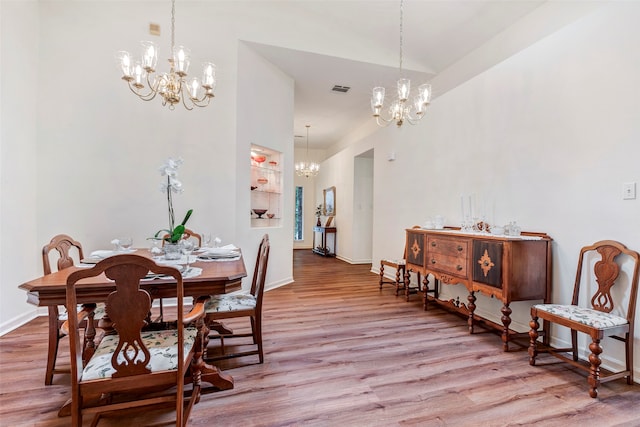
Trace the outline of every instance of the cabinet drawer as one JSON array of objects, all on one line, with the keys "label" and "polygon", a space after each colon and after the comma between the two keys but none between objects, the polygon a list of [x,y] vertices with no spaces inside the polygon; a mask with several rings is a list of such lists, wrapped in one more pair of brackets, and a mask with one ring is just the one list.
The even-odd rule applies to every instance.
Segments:
[{"label": "cabinet drawer", "polygon": [[464,278],[467,278],[467,262],[466,258],[445,255],[440,253],[434,253],[430,252],[427,263],[429,269],[435,270]]},{"label": "cabinet drawer", "polygon": [[453,239],[444,237],[428,236],[427,249],[430,254],[440,254],[452,257],[462,258],[466,260],[468,256],[468,240]]}]

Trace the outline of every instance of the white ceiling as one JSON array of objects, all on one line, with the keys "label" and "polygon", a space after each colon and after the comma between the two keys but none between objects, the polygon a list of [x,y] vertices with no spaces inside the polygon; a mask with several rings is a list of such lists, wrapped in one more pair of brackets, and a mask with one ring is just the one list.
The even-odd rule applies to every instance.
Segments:
[{"label": "white ceiling", "polygon": [[[333,38],[338,33],[342,43],[307,42],[308,46],[301,46],[300,40],[292,40],[288,46],[272,46],[253,41],[244,42],[295,80],[295,102],[294,135],[306,136],[305,124],[311,124],[309,142],[310,148],[326,148],[338,142],[349,132],[371,121],[370,96],[373,86],[385,86],[389,95],[395,93],[394,85],[399,73],[400,41],[400,1],[375,0],[363,1],[334,0],[330,1],[300,1],[274,2],[282,13],[293,14],[299,33],[323,25]],[[411,79],[413,87],[426,82],[432,83],[435,98],[586,13],[594,2],[529,1],[443,0],[405,0],[403,8],[403,74]],[[345,94],[330,91],[335,84],[352,88]],[[296,144],[305,146],[306,138],[296,138]]]}]

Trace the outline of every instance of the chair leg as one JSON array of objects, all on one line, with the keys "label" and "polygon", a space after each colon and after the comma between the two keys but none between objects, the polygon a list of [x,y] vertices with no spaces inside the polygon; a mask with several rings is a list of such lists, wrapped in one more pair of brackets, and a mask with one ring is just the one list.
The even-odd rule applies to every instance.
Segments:
[{"label": "chair leg", "polygon": [[530,344],[528,349],[529,359],[529,363],[531,366],[535,366],[535,359],[538,353],[537,350],[537,340],[539,336],[538,332],[539,326],[538,317],[532,317],[530,324],[530,332],[529,330]]},{"label": "chair leg", "polygon": [[626,333],[625,336],[626,363],[626,370],[630,373],[627,377],[627,384],[632,386],[634,382],[633,379],[633,337],[628,333]]},{"label": "chair leg", "polygon": [[379,289],[382,290],[384,277],[384,266],[381,262],[380,269]]},{"label": "chair leg", "polygon": [[577,331],[572,329],[571,331],[572,349],[572,356],[574,361],[578,361],[578,342]]},{"label": "chair leg", "polygon": [[255,317],[251,317],[254,343],[256,344],[258,348],[259,362],[261,365],[264,361],[263,346],[262,339],[261,316],[259,315]]},{"label": "chair leg", "polygon": [[407,302],[409,302],[410,298],[410,294],[411,290],[410,286],[411,282],[411,270],[405,270],[404,276],[405,292],[405,297]]},{"label": "chair leg", "polygon": [[45,385],[51,385],[55,368],[60,336],[59,325],[58,319],[59,315],[58,310],[56,306],[49,306],[48,313],[48,342],[47,363],[45,377]]},{"label": "chair leg", "polygon": [[[399,266],[396,270],[396,276],[395,280],[396,290],[395,296],[399,296],[400,287],[400,283],[404,283],[403,284],[406,290],[406,286],[405,280],[406,272],[404,266]],[[402,282],[401,280],[402,277]]]},{"label": "chair leg", "polygon": [[600,339],[593,339],[592,343],[589,346],[591,353],[589,357],[590,367],[590,372],[588,378],[588,382],[590,386],[589,393],[590,397],[596,398],[598,393],[597,389],[600,384],[600,370],[601,360],[599,356],[602,352],[602,348],[600,345]]}]

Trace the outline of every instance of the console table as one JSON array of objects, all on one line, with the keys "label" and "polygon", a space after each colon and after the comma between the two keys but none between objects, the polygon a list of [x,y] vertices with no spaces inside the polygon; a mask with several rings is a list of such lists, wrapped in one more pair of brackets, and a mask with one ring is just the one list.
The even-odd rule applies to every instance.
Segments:
[{"label": "console table", "polygon": [[[543,233],[524,232],[519,236],[502,236],[476,232],[465,232],[452,228],[446,228],[442,230],[406,229],[406,276],[412,271],[422,273],[424,277],[424,309],[427,310],[428,302],[435,302],[466,316],[470,333],[474,333],[474,324],[479,321],[502,331],[503,350],[508,352],[510,339],[517,335],[527,335],[510,330],[511,314],[510,303],[514,301],[542,300],[546,303],[550,302],[551,292],[551,238]],[[474,314],[477,299],[476,292],[502,300],[501,318],[502,326]],[[464,284],[469,292],[467,305],[458,301],[445,301],[438,298],[439,282],[446,284]],[[428,277],[429,273],[435,277],[434,287],[430,290]],[[543,335],[548,341],[548,334]]]},{"label": "console table", "polygon": [[[335,256],[336,234],[336,227],[314,226],[313,245],[313,252],[325,256]],[[327,245],[327,235],[333,234],[333,243],[331,249]],[[321,237],[320,241],[320,245],[316,246],[316,233],[320,233]]]}]

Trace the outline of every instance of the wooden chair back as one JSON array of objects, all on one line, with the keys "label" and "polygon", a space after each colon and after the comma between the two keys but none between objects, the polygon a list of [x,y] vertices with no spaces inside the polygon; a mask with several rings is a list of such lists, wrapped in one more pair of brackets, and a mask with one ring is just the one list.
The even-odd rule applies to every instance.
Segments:
[{"label": "wooden chair back", "polygon": [[[107,366],[113,374],[104,378],[86,379],[87,373],[83,371],[81,339],[77,320],[71,315],[70,320],[71,385],[72,391],[72,419],[73,425],[81,426],[83,412],[99,412],[148,405],[153,402],[175,402],[176,425],[183,425],[185,418],[183,403],[184,389],[184,378],[189,366],[185,361],[185,328],[180,326],[184,324],[184,296],[182,275],[175,267],[157,265],[152,259],[137,255],[125,254],[111,257],[101,261],[92,268],[80,270],[71,274],[67,281],[67,307],[75,307],[77,302],[77,289],[82,286],[82,280],[104,274],[115,283],[115,290],[108,297],[106,303],[106,313],[117,335],[117,346]],[[158,370],[151,371],[148,366],[153,366],[152,357],[142,337],[151,307],[152,300],[148,292],[140,287],[140,282],[149,272],[169,276],[175,280],[175,291],[177,302],[177,350],[176,369]],[[87,406],[92,396],[122,392],[130,395],[136,390],[134,399],[114,406],[107,404],[98,408],[91,408]],[[161,399],[147,400],[144,394],[145,389],[175,388],[175,391]],[[92,364],[93,359],[88,361],[87,368]],[[100,349],[96,349],[96,356],[100,355]],[[100,344],[108,340],[106,336]]]},{"label": "wooden chair back", "polygon": [[[74,266],[74,260],[72,256],[72,252],[76,252],[79,260],[84,258],[82,244],[66,234],[60,234],[53,237],[50,242],[43,247],[41,252],[43,267],[43,272],[45,275],[53,273],[51,266],[52,251],[56,251],[58,255],[55,269],[60,270]],[[60,311],[64,307],[51,304],[48,308],[48,339],[47,362],[45,373],[45,385],[52,385],[54,374],[63,373],[67,373],[69,369],[60,369],[56,368],[57,356],[60,339],[66,335],[65,321],[60,315]],[[87,310],[80,309],[78,315],[85,319],[93,307],[88,306]],[[95,335],[95,330],[92,323],[86,335],[91,340]],[[82,322],[83,327],[87,326],[87,322]],[[73,314],[76,310],[70,312]]]},{"label": "wooden chair back", "polygon": [[612,294],[612,289],[616,284],[622,282],[618,279],[620,274],[620,265],[617,261],[618,256],[622,254],[629,256],[634,262],[634,269],[629,281],[628,304],[626,308],[626,317],[633,332],[633,324],[635,317],[635,310],[638,288],[640,265],[640,255],[635,251],[629,249],[621,243],[611,240],[603,240],[581,249],[576,276],[572,301],[572,305],[578,305],[580,292],[582,287],[581,281],[584,265],[588,258],[590,253],[597,252],[601,259],[595,263],[592,273],[598,286],[590,297],[590,308],[605,313],[611,313],[617,304]]},{"label": "wooden chair back", "polygon": [[57,270],[59,270],[70,267],[74,265],[74,261],[71,255],[71,249],[75,248],[78,253],[79,260],[84,259],[83,249],[81,243],[77,241],[65,234],[60,234],[53,237],[49,243],[43,247],[42,252],[43,270],[45,275],[53,273],[52,272],[50,261],[50,252],[55,249],[59,255],[57,262]]},{"label": "wooden chair back", "polygon": [[256,297],[256,310],[259,311],[262,304],[262,299],[264,292],[264,286],[266,278],[267,268],[270,249],[269,234],[265,234],[262,239],[258,249],[250,293]]}]

